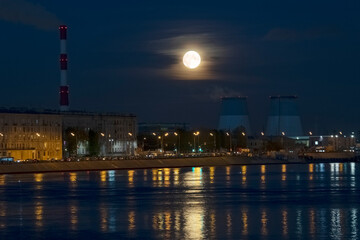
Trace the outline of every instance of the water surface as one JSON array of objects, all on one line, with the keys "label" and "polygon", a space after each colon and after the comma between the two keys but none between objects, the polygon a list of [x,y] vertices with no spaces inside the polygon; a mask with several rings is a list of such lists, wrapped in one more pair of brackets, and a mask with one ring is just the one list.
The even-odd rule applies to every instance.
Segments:
[{"label": "water surface", "polygon": [[359,164],[351,163],[332,163],[331,164],[269,165],[191,168],[174,168],[134,170],[8,175],[0,175],[0,239],[86,239],[138,238],[144,239],[280,239],[359,239],[360,196],[359,181]]}]

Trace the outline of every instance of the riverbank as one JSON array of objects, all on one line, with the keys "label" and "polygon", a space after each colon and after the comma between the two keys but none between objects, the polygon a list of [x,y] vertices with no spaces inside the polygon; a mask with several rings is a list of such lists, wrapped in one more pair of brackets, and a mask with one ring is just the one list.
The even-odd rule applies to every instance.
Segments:
[{"label": "riverbank", "polygon": [[[158,168],[190,167],[218,166],[241,165],[279,164],[295,164],[308,163],[308,161],[301,159],[287,160],[283,160],[256,158],[240,157],[235,156],[231,157],[214,157],[192,158],[166,159],[155,159],[133,160],[96,161],[65,162],[28,163],[24,164],[6,164],[0,165],[0,174],[31,173],[56,172],[90,171],[103,170],[114,170],[135,169]],[[321,162],[330,162],[325,160]],[[338,159],[336,162],[340,162]]]}]

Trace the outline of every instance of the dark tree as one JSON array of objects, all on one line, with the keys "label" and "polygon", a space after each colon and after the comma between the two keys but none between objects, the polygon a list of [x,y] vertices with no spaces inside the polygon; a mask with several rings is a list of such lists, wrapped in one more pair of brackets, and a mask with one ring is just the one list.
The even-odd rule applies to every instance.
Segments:
[{"label": "dark tree", "polygon": [[89,144],[89,155],[92,156],[98,156],[100,152],[99,138],[99,134],[93,130],[91,129],[90,129],[88,134]]}]

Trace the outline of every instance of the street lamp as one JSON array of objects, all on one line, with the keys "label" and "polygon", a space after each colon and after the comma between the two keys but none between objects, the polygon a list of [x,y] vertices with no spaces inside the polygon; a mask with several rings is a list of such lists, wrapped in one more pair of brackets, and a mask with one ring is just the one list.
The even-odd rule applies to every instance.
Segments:
[{"label": "street lamp", "polygon": [[214,145],[214,153],[216,150],[216,138],[214,134],[212,133],[208,134],[212,137],[213,137]]},{"label": "street lamp", "polygon": [[309,135],[312,136],[314,134],[310,131],[309,130]]},{"label": "street lamp", "polygon": [[[75,137],[76,151],[76,156],[78,152],[78,150],[77,137],[75,133],[71,132],[70,131],[70,135],[73,137]],[[40,134],[38,133],[35,134],[38,136],[40,136]]]},{"label": "street lamp", "polygon": [[199,141],[199,136],[200,132],[198,131],[193,133],[194,137],[194,152],[198,152],[196,150],[196,144],[195,139],[197,135],[198,137],[198,143]]},{"label": "street lamp", "polygon": [[160,139],[160,144],[161,152],[163,153],[164,152],[163,143],[163,138],[160,136],[158,136],[159,141]]},{"label": "street lamp", "polygon": [[232,152],[232,144],[231,133],[230,132],[226,132],[226,134],[229,138],[229,151]]},{"label": "street lamp", "polygon": [[174,132],[174,135],[178,137],[178,142],[177,140],[178,144],[177,149],[177,154],[181,153],[180,152],[180,134],[176,132]]}]

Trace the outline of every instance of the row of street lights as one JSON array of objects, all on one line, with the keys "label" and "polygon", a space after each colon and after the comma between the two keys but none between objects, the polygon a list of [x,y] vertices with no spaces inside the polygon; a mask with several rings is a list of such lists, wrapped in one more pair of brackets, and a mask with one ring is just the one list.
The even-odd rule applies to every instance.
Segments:
[{"label": "row of street lights", "polygon": [[[76,155],[78,151],[78,143],[77,136],[74,132],[70,132],[70,135],[73,137],[75,137],[76,151]],[[113,147],[112,145],[112,141],[113,143],[114,139],[109,139],[109,140],[111,143],[111,152]],[[128,131],[128,136],[131,137],[133,137],[133,133],[129,132]],[[101,132],[100,135],[103,137],[105,137],[105,133]],[[36,133],[38,137],[39,135],[40,137],[40,134]],[[129,147],[127,146],[126,146],[127,148]],[[110,133],[109,136],[110,138]]]},{"label": "row of street lights", "polygon": [[[197,136],[198,140],[198,145],[200,145],[199,139],[200,135],[200,131],[195,131],[197,132],[193,132],[193,152],[198,152],[200,151],[200,147],[197,151],[196,138]],[[165,137],[169,136],[169,134],[168,132],[158,135],[157,133],[153,132],[152,135],[154,136],[158,136],[158,139],[161,140],[161,150],[163,153],[164,149],[163,142]],[[178,138],[177,140],[177,144],[176,153],[179,153],[181,144],[180,133],[174,132],[173,134]],[[216,138],[215,134],[210,132],[209,135],[209,136],[213,137],[214,150],[215,148],[216,150]],[[226,132],[226,135],[229,136],[230,140],[230,147],[231,145],[231,134],[228,132]],[[245,136],[245,134],[243,131],[242,135]],[[146,140],[146,138],[143,139]],[[231,147],[230,148],[231,150]]]}]

